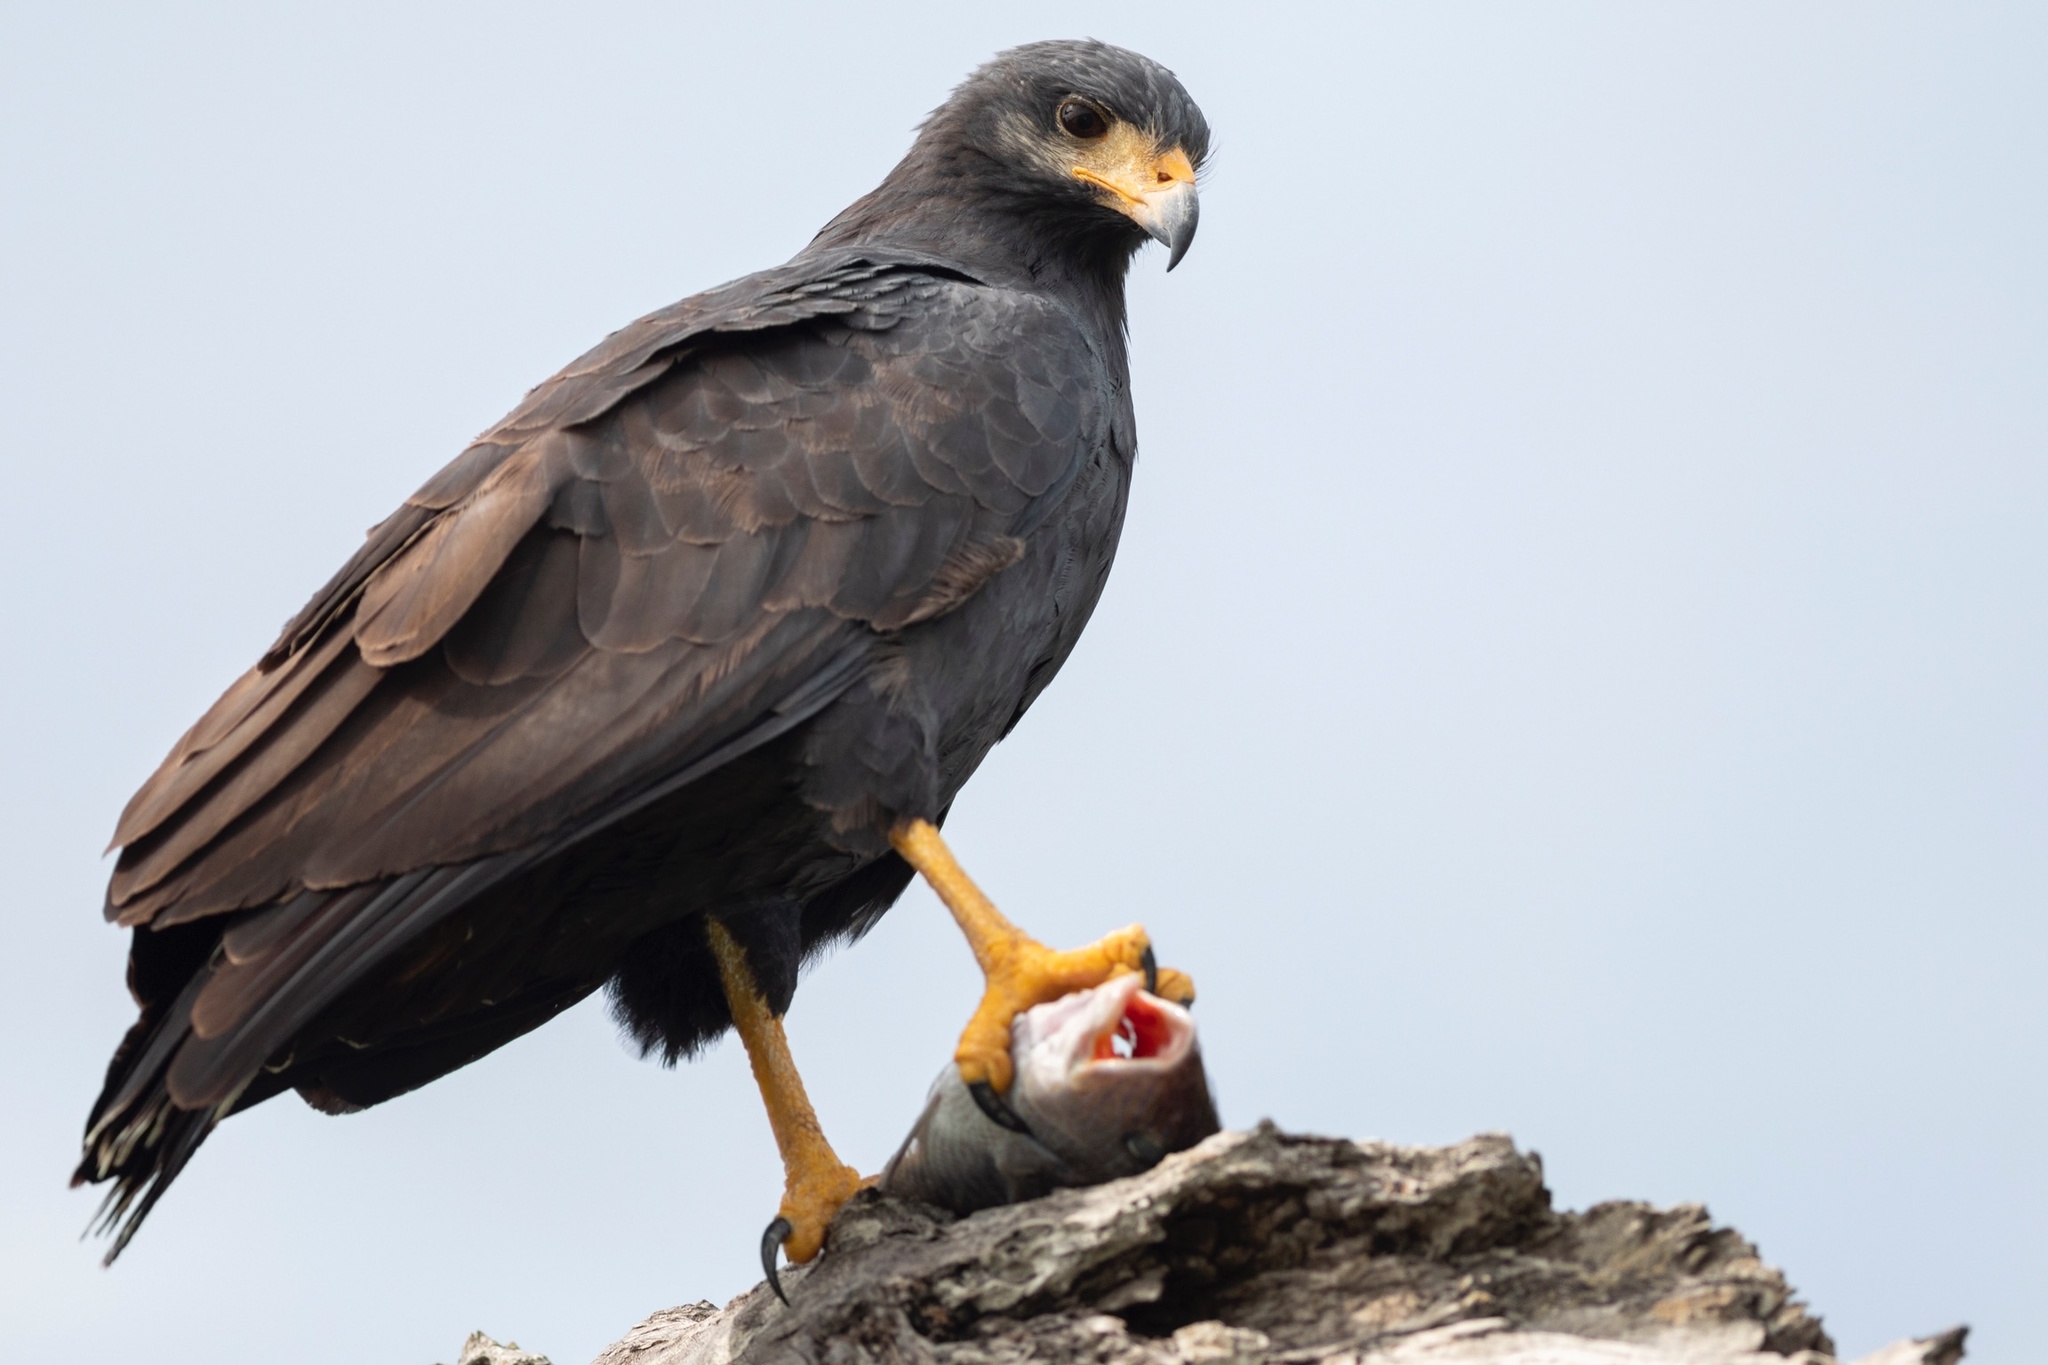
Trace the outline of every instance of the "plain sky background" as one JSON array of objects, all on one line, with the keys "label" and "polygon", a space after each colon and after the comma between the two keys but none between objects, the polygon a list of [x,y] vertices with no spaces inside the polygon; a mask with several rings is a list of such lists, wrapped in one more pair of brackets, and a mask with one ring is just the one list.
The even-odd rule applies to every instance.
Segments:
[{"label": "plain sky background", "polygon": [[[1130,303],[1143,456],[1119,566],[1092,629],[1059,682],[967,790],[948,829],[968,865],[1019,920],[1061,943],[1140,917],[1201,987],[1200,1023],[1226,1120],[1427,1143],[1503,1128],[1543,1154],[1559,1202],[1701,1200],[1787,1270],[1849,1355],[1968,1320],[1974,1360],[2020,1363],[2048,1343],[2048,1104],[2048,7],[1858,4],[1256,6],[0,5],[0,649],[0,844],[8,885],[0,997],[0,1356],[20,1361],[429,1363],[479,1326],[575,1365],[654,1308],[742,1290],[780,1187],[772,1144],[736,1045],[673,1074],[629,1055],[597,1001],[426,1091],[344,1120],[281,1099],[224,1125],[111,1273],[77,1237],[96,1200],[63,1185],[107,1055],[129,1019],[122,936],[100,924],[104,842],[125,796],[371,525],[542,378],[630,317],[787,256],[899,157],[915,124],[970,67],[1015,41],[1092,33],[1173,66],[1218,130],[1199,242],[1173,277],[1150,249],[1135,264]],[[866,942],[816,969],[790,1016],[795,1048],[841,1152],[871,1171],[906,1131],[980,984],[950,922],[920,889]]]}]

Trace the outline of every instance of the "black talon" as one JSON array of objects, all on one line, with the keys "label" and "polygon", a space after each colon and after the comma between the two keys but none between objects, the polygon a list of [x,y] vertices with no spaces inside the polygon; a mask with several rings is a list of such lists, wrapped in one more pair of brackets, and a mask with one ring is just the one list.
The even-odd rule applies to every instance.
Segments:
[{"label": "black talon", "polygon": [[1141,958],[1141,967],[1144,975],[1146,992],[1156,995],[1158,983],[1158,967],[1154,951],[1149,942],[1144,949]]},{"label": "black talon", "polygon": [[786,1307],[791,1303],[780,1284],[778,1266],[779,1253],[783,1243],[793,1231],[793,1225],[785,1218],[777,1216],[765,1229],[761,1243],[761,1259],[767,1283]]},{"label": "black talon", "polygon": [[974,1082],[968,1086],[970,1094],[983,1113],[993,1122],[1006,1129],[1027,1136],[1032,1136],[1029,1128],[987,1080]]}]

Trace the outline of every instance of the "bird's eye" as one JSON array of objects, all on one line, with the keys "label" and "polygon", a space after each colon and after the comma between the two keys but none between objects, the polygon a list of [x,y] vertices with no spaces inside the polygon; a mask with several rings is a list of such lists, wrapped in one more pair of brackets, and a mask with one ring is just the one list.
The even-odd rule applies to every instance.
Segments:
[{"label": "bird's eye", "polygon": [[1057,112],[1058,121],[1066,132],[1078,138],[1094,140],[1103,136],[1108,132],[1108,122],[1102,112],[1087,102],[1076,99],[1070,99],[1061,103]]}]

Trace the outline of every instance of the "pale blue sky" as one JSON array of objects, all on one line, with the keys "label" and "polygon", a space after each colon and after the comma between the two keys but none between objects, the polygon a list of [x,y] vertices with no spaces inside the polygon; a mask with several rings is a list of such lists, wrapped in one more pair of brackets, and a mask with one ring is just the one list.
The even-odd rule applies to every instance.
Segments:
[{"label": "pale blue sky", "polygon": [[[0,841],[11,883],[0,974],[0,1355],[182,1365],[446,1360],[476,1326],[575,1364],[653,1308],[742,1289],[780,1185],[770,1140],[736,1047],[673,1074],[629,1057],[595,1004],[416,1096],[340,1121],[280,1100],[225,1125],[111,1273],[75,1238],[94,1201],[64,1188],[81,1120],[129,1012],[120,935],[100,925],[101,847],[129,790],[378,518],[536,382],[628,318],[787,255],[901,155],[912,126],[972,64],[1014,41],[1091,33],[1175,67],[1219,134],[1199,243],[1172,278],[1145,252],[1131,287],[1142,461],[1121,561],[1069,670],[969,788],[948,828],[968,864],[1020,921],[1064,942],[1140,917],[1201,986],[1205,1045],[1226,1119],[1427,1143],[1500,1127],[1543,1153],[1560,1202],[1702,1200],[1784,1266],[1850,1354],[1968,1319],[1976,1360],[2019,1363],[2046,1341],[2048,998],[2048,10],[1993,4],[817,7],[578,4],[0,7],[0,428],[10,517],[0,544]],[[979,984],[943,911],[916,891],[867,942],[814,973],[790,1019],[814,1095],[845,1156],[873,1170],[905,1131]]]}]

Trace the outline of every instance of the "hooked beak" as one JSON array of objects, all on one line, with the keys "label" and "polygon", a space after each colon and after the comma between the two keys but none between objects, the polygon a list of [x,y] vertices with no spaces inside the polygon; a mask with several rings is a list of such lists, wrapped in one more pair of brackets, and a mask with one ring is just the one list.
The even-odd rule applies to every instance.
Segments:
[{"label": "hooked beak", "polygon": [[1075,176],[1106,191],[1113,207],[1124,213],[1169,251],[1168,272],[1178,265],[1194,239],[1200,216],[1194,168],[1184,151],[1177,146],[1157,156],[1134,158],[1126,164],[1101,168],[1078,166],[1072,171]]}]

